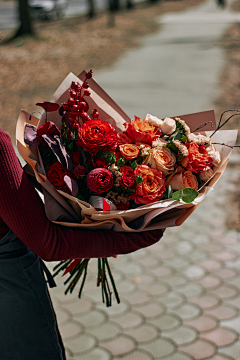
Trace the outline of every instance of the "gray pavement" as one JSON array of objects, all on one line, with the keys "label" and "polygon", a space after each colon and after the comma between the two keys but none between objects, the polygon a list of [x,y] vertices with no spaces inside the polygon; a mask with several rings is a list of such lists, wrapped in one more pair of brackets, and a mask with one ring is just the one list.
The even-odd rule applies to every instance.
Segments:
[{"label": "gray pavement", "polygon": [[[92,259],[82,299],[77,299],[77,293],[64,296],[63,278],[58,278],[58,287],[50,291],[56,311],[63,339],[70,359],[93,360],[113,360],[117,359],[132,360],[195,360],[199,359],[224,360],[240,360],[240,233],[227,229],[226,222],[227,217],[225,203],[230,193],[236,191],[236,183],[239,179],[239,152],[231,155],[230,165],[211,193],[181,227],[168,229],[160,242],[153,246],[110,261],[121,299],[121,305],[114,303],[110,309],[102,305],[100,289],[96,287],[97,261]],[[147,112],[161,117],[178,115],[212,109],[220,91],[218,80],[225,63],[224,55],[219,45],[219,40],[234,16],[230,11],[217,9],[214,2],[207,1],[203,6],[176,14],[166,14],[158,19],[162,24],[162,29],[156,34],[143,38],[140,48],[129,51],[112,67],[94,74],[98,82],[126,112],[130,116],[137,115],[143,118]]]}]

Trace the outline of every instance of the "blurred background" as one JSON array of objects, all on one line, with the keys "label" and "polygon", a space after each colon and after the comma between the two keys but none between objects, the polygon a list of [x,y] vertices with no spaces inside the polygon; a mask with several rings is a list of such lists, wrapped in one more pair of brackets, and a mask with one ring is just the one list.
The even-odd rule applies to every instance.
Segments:
[{"label": "blurred background", "polygon": [[[77,75],[83,70],[94,69],[94,78],[131,118],[135,115],[142,117],[148,112],[161,118],[214,109],[217,122],[223,110],[240,109],[240,0],[157,0],[153,1],[125,0],[17,0],[0,0],[0,99],[0,127],[10,134],[14,143],[16,122],[21,108],[31,113],[36,110],[35,103],[50,100],[53,93],[70,71]],[[151,360],[155,359],[188,360],[204,359],[219,360],[240,360],[240,306],[240,200],[239,189],[240,159],[239,152],[236,148],[223,178],[218,183],[214,192],[179,229],[168,229],[159,244],[130,255],[110,260],[122,302],[107,310],[101,302],[100,289],[96,289],[96,262],[92,260],[82,300],[78,300],[77,294],[64,297],[63,279],[58,279],[59,288],[50,290],[69,358],[85,360],[113,360],[121,358],[127,360]],[[239,117],[234,117],[224,129],[239,129]]]}]

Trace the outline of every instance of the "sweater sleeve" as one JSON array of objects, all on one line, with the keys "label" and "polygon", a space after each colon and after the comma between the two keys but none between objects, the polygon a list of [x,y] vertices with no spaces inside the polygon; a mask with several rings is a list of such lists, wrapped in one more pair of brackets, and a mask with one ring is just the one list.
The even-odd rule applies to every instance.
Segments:
[{"label": "sweater sleeve", "polygon": [[0,129],[0,216],[5,223],[23,243],[44,260],[49,261],[62,260],[80,258],[108,257],[117,254],[126,254],[148,246],[158,241],[162,235],[162,230],[156,230],[148,232],[136,233],[117,233],[110,230],[97,232],[79,229],[73,229],[56,225],[49,221],[45,213],[44,205],[30,180],[29,180],[20,166],[9,136]]}]

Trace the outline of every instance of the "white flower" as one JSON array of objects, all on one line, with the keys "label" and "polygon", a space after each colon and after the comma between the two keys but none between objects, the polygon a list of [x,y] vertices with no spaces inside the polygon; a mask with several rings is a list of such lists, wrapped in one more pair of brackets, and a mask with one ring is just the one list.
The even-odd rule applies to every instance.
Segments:
[{"label": "white flower", "polygon": [[208,153],[212,160],[213,165],[217,166],[219,165],[221,161],[221,157],[219,152],[215,149],[215,147],[211,144],[210,146],[205,149],[209,152]]},{"label": "white flower", "polygon": [[161,138],[158,138],[152,142],[152,147],[155,148],[153,147],[165,146],[167,143],[167,141],[166,141]]},{"label": "white flower", "polygon": [[189,127],[185,122],[185,121],[179,118],[175,118],[175,119],[179,124],[183,126],[185,131],[187,137],[190,133],[190,129]]},{"label": "white flower", "polygon": [[188,155],[188,150],[186,146],[180,141],[179,140],[175,140],[174,142],[173,140],[173,143],[179,150],[183,157],[189,156]]},{"label": "white flower", "polygon": [[163,122],[161,119],[159,119],[155,116],[148,114],[147,114],[145,119],[149,122],[149,124],[157,127],[161,127],[161,126]]},{"label": "white flower", "polygon": [[191,142],[195,143],[199,145],[210,144],[211,141],[209,137],[199,134],[190,133],[188,136],[188,141]]},{"label": "white flower", "polygon": [[163,133],[164,134],[169,135],[173,133],[176,129],[176,124],[175,120],[174,120],[170,118],[165,118],[161,126],[161,130]]},{"label": "white flower", "polygon": [[212,177],[214,172],[213,171],[211,168],[205,171],[199,172],[199,176],[201,180],[205,182],[206,181],[207,181]]}]

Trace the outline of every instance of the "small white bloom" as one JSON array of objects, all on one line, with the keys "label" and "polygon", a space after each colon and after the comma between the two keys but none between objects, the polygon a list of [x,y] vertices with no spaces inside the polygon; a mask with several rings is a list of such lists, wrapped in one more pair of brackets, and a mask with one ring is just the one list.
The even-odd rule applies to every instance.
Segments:
[{"label": "small white bloom", "polygon": [[181,142],[179,140],[175,140],[174,142],[173,140],[173,143],[179,150],[183,157],[189,156],[188,155],[188,150],[186,146]]},{"label": "small white bloom", "polygon": [[152,142],[152,147],[155,148],[153,147],[165,146],[167,144],[167,140],[166,142],[165,140],[161,138],[158,138]]},{"label": "small white bloom", "polygon": [[176,129],[176,124],[175,120],[174,120],[170,118],[165,118],[161,126],[161,130],[163,133],[164,134],[169,135],[173,133]]},{"label": "small white bloom", "polygon": [[185,122],[185,121],[179,118],[175,118],[175,119],[179,124],[183,126],[185,131],[187,137],[190,133],[190,129],[189,127]]},{"label": "small white bloom", "polygon": [[221,157],[219,152],[215,149],[215,148],[211,143],[211,146],[207,147],[207,149],[205,150],[207,150],[209,155],[212,159],[212,161],[213,165],[217,166],[219,165],[221,161]]},{"label": "small white bloom", "polygon": [[211,141],[210,138],[201,134],[197,134],[191,133],[188,135],[188,141],[191,142],[195,143],[199,145],[210,144]]},{"label": "small white bloom", "polygon": [[149,124],[157,127],[161,127],[161,126],[163,122],[161,119],[159,119],[155,116],[148,114],[147,114],[145,119],[149,122]]}]

